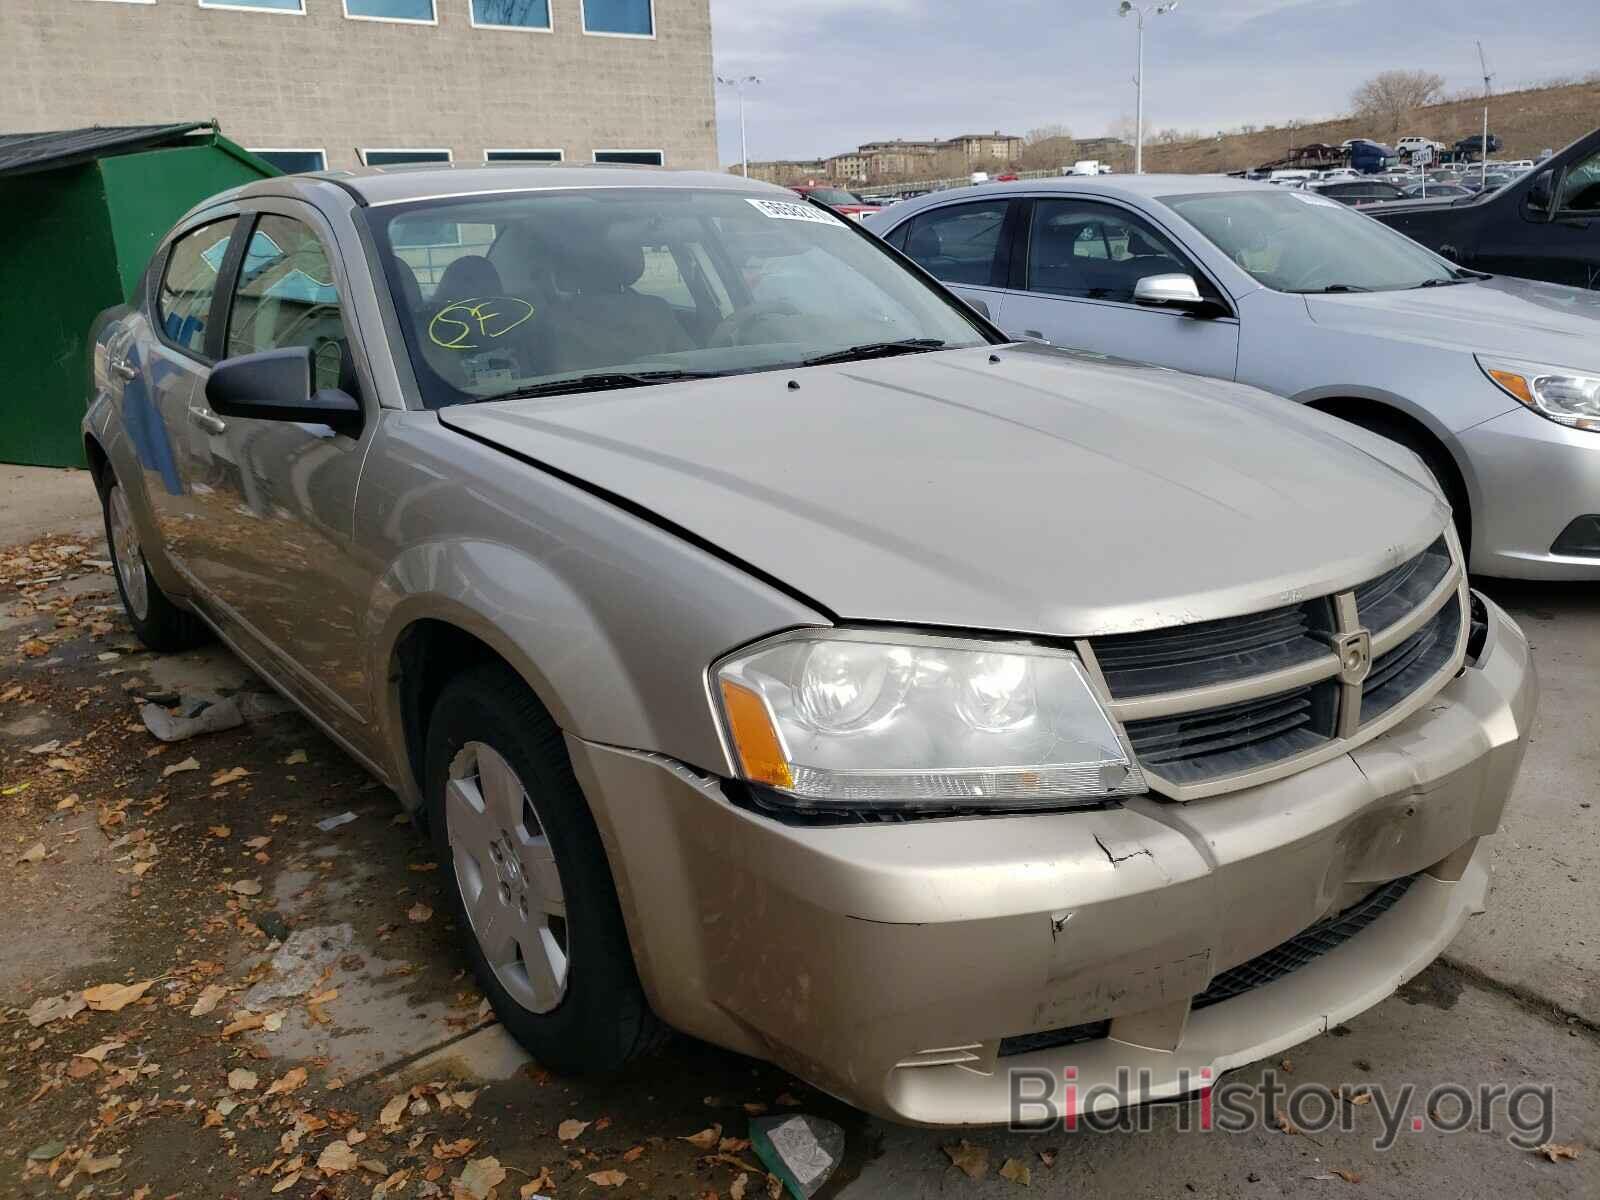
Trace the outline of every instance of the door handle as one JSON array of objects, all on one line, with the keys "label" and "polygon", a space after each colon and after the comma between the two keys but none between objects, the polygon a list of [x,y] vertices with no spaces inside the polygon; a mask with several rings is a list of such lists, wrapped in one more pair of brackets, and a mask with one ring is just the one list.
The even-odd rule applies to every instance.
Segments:
[{"label": "door handle", "polygon": [[1041,331],[1035,330],[1023,330],[1021,333],[1022,339],[1035,342],[1044,345],[1050,345],[1051,343],[1043,335]]},{"label": "door handle", "polygon": [[190,406],[187,411],[191,422],[209,433],[216,435],[223,434],[227,428],[226,422],[207,410],[196,406]]},{"label": "door handle", "polygon": [[136,378],[139,370],[125,359],[117,359],[110,364],[113,372],[125,380],[130,381]]}]

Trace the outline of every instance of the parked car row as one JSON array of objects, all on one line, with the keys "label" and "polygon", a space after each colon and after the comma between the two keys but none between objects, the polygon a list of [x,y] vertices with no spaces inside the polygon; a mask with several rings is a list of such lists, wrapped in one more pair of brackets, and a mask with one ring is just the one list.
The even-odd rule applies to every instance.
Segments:
[{"label": "parked car row", "polygon": [[130,299],[97,323],[85,435],[125,611],[141,640],[168,650],[216,633],[391,789],[433,837],[466,956],[504,1026],[553,1071],[616,1070],[650,1048],[663,1024],[784,1066],[836,1097],[914,1124],[1005,1123],[1018,1071],[1074,1083],[1106,1107],[1167,1099],[1366,1010],[1431,961],[1485,900],[1491,836],[1519,768],[1538,692],[1526,637],[1468,578],[1468,565],[1545,576],[1596,573],[1600,545],[1548,545],[1571,512],[1597,512],[1592,295],[1478,277],[1324,197],[1217,179],[1079,178],[989,186],[909,200],[859,224],[777,186],[702,173],[487,166],[282,176],[212,197],[169,231]]}]

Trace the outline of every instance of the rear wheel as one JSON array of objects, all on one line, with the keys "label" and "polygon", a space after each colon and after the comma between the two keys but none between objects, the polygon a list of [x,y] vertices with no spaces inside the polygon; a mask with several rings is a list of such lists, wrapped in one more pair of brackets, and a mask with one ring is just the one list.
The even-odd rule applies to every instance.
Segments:
[{"label": "rear wheel", "polygon": [[544,1065],[565,1073],[608,1072],[619,1068],[653,1044],[660,1029],[639,984],[610,871],[593,818],[570,766],[558,728],[520,678],[499,664],[470,669],[445,686],[429,720],[426,764],[429,823],[460,923],[469,936],[467,950],[479,982],[503,1025]]},{"label": "rear wheel", "polygon": [[190,648],[208,639],[209,631],[196,616],[176,606],[163,592],[150,573],[125,492],[113,478],[102,497],[106,531],[119,594],[130,623],[140,640],[150,649],[171,652]]}]

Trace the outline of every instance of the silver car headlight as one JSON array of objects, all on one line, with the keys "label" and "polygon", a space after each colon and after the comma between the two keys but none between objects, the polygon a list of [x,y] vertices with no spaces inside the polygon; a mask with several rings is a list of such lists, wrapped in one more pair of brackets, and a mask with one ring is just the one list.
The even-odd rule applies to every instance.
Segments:
[{"label": "silver car headlight", "polygon": [[710,681],[734,764],[741,777],[799,805],[1041,808],[1094,802],[1145,791],[1145,783],[1129,749],[1094,694],[1077,657],[1069,652],[1025,643],[954,639],[887,630],[796,630],[740,651],[712,666]]},{"label": "silver car headlight", "polygon": [[1600,375],[1572,369],[1509,359],[1478,355],[1476,359],[1481,368],[1498,387],[1539,414],[1566,426],[1600,432]]}]

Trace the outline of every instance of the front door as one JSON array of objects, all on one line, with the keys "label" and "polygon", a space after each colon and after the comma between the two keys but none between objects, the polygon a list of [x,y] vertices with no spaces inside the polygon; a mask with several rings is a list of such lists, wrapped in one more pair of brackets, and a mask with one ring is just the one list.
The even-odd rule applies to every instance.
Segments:
[{"label": "front door", "polygon": [[1477,253],[1468,265],[1484,271],[1544,280],[1591,289],[1600,288],[1600,149],[1575,162],[1553,181],[1557,188],[1553,215],[1547,220],[1526,201],[1532,183],[1515,186],[1486,216]]},{"label": "front door", "polygon": [[[374,570],[352,545],[354,498],[361,464],[375,427],[378,406],[367,396],[363,428],[353,437],[319,424],[218,416],[201,400],[208,451],[207,485],[215,492],[193,568],[211,603],[248,653],[262,654],[345,736],[361,745],[374,703],[362,650],[364,617]],[[222,359],[301,345],[314,349],[315,388],[338,388],[360,397],[363,390],[355,363],[361,351],[346,320],[343,299],[345,284],[330,229],[311,207],[291,201],[264,201],[248,233],[227,308]]]},{"label": "front door", "polygon": [[1235,378],[1239,335],[1238,321],[1231,316],[1203,318],[1134,303],[1134,285],[1147,275],[1190,274],[1203,296],[1223,305],[1222,293],[1175,242],[1142,217],[1117,205],[1065,197],[1035,199],[1022,230],[1024,246],[1017,254],[1023,264],[1022,289],[1007,296],[1001,324],[1010,335],[1226,379]]}]

